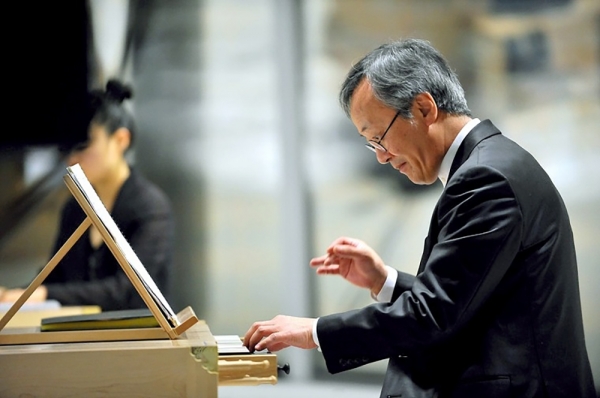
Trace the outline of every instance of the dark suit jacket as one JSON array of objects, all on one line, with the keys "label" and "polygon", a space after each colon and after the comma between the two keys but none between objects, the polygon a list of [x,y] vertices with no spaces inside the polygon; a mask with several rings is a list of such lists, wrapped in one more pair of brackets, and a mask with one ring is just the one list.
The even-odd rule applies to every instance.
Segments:
[{"label": "dark suit jacket", "polygon": [[[170,276],[172,268],[174,237],[174,221],[170,202],[164,192],[132,168],[131,174],[122,186],[112,209],[111,216],[163,295],[168,299]],[[109,248],[103,242],[96,251],[90,246],[89,230],[78,240],[44,282],[48,289],[48,298],[57,300],[64,305],[99,305],[104,310],[112,310],[146,308],[145,304],[113,255]],[[61,213],[60,226],[52,255],[60,248],[85,218],[85,214],[75,199],[71,198],[64,206]]]},{"label": "dark suit jacket", "polygon": [[318,322],[317,333],[328,370],[333,374],[389,357],[388,369],[382,390],[381,397],[477,397],[488,398],[511,397],[596,397],[585,344],[580,303],[576,257],[570,221],[564,203],[548,175],[529,153],[502,134],[488,119],[475,127],[461,144],[452,165],[448,182],[434,210],[417,277],[400,272],[391,303],[377,303],[359,310],[321,317]]}]

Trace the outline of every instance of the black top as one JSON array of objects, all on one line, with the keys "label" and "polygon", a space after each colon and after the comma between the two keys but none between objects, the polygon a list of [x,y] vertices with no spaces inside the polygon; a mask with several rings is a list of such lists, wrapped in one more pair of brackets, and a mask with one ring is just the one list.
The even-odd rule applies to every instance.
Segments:
[{"label": "black top", "polygon": [[[161,292],[168,299],[168,290],[172,264],[174,236],[174,224],[171,206],[168,198],[159,188],[132,169],[129,177],[123,185],[115,201],[111,216]],[[103,242],[95,251],[91,246],[88,229],[69,251],[44,282],[48,290],[48,299],[56,299],[63,305],[98,305],[105,311],[110,310],[143,308],[147,307],[108,247]],[[54,255],[85,218],[85,214],[75,199],[71,198],[62,209],[60,227],[53,252]]]}]

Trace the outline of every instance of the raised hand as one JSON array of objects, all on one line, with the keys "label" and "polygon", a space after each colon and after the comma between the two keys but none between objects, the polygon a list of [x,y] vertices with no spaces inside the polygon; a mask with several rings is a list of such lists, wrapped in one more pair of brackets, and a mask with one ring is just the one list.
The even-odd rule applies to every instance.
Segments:
[{"label": "raised hand", "polygon": [[325,255],[313,258],[310,262],[311,266],[316,268],[316,273],[320,275],[330,274],[333,275],[340,275],[351,283],[357,286],[369,289],[375,295],[380,291],[387,277],[387,271],[382,260],[376,252],[361,240],[345,237],[340,237],[329,246]]}]

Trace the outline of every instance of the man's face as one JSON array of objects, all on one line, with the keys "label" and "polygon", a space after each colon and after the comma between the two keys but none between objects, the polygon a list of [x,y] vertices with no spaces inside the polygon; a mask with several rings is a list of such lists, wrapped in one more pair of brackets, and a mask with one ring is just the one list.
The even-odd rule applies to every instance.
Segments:
[{"label": "man's face", "polygon": [[[423,109],[424,104],[420,101],[415,100],[412,109],[413,119],[407,119],[398,116],[390,126],[397,111],[382,104],[373,94],[370,86],[367,81],[363,79],[353,94],[350,111],[351,119],[358,130],[359,134],[369,141],[379,142],[387,151],[376,150],[377,159],[381,164],[390,163],[392,167],[404,174],[415,184],[431,184],[436,181],[443,154],[437,146],[430,130],[429,118],[426,116],[430,109]],[[379,141],[389,125],[389,129],[382,142]]]}]

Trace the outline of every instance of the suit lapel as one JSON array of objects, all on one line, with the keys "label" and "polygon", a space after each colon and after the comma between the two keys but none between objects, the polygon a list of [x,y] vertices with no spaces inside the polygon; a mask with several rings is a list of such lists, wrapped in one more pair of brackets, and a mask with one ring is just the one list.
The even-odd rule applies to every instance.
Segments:
[{"label": "suit lapel", "polygon": [[[456,171],[467,159],[478,144],[485,139],[491,136],[502,133],[488,120],[484,120],[477,125],[471,131],[465,138],[461,144],[456,154],[451,167],[449,175],[449,180]],[[418,273],[424,272],[425,265],[431,253],[433,247],[437,242],[437,237],[439,231],[437,213],[439,204],[439,200],[432,214],[429,230],[424,243],[424,247],[418,271]]]},{"label": "suit lapel", "polygon": [[465,138],[461,144],[456,154],[452,164],[448,178],[448,181],[456,171],[466,160],[470,155],[474,148],[483,140],[491,136],[502,133],[488,120],[484,120],[474,127],[468,135]]}]

